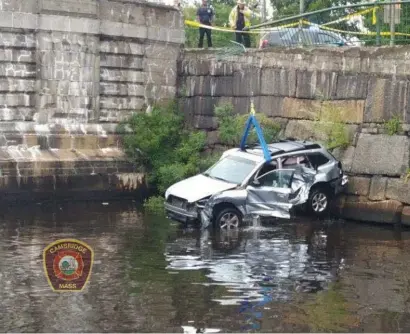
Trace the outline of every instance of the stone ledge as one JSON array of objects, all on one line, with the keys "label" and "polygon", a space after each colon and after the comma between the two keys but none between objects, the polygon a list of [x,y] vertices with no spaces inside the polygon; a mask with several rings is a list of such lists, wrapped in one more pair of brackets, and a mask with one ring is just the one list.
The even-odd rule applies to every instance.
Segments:
[{"label": "stone ledge", "polygon": [[40,151],[49,150],[71,150],[96,149],[101,149],[112,148],[119,149],[121,145],[122,139],[120,135],[113,134],[103,135],[89,134],[83,135],[79,134],[75,135],[63,134],[50,134],[46,135],[28,134],[24,133],[20,134],[7,134],[0,135],[0,152],[10,150],[14,151],[35,150],[39,149]]},{"label": "stone ledge", "polygon": [[[407,44],[406,46],[365,48],[352,47],[340,48],[331,48],[323,47],[311,49],[279,47],[274,50],[248,50],[243,56],[234,56],[226,57],[225,62],[245,65],[250,63],[259,64],[260,67],[267,68],[287,68],[316,71],[322,71],[324,67],[329,72],[335,71],[341,72],[345,75],[370,74],[378,74],[378,76],[388,75],[392,73],[398,73],[397,78],[406,76],[410,74],[407,57],[410,48]],[[192,49],[184,51],[184,56],[186,60],[196,61],[197,60],[206,61],[215,60],[215,49],[208,50]]]},{"label": "stone ledge", "polygon": [[66,0],[62,1],[48,0],[41,0],[39,3],[39,11],[42,13],[56,13],[64,15],[74,15],[78,16],[87,17],[91,16],[93,17],[97,16],[98,12],[98,4],[96,0]]},{"label": "stone ledge", "polygon": [[153,41],[162,41],[167,43],[182,44],[184,41],[184,31],[178,28],[172,29],[168,27],[152,26],[147,26],[145,22],[140,25],[119,22],[115,22],[85,17],[75,17],[63,15],[47,14],[40,14],[24,13],[0,10],[0,28],[5,28],[20,29],[42,31],[55,31],[71,33],[75,33],[96,35],[115,36],[126,38],[132,38],[145,39]]},{"label": "stone ledge", "polygon": [[116,172],[135,172],[135,165],[129,161],[122,150],[117,148],[93,149],[72,150],[68,149],[59,149],[41,150],[36,147],[24,149],[13,147],[0,149],[0,176],[33,177],[41,176],[76,175],[83,175],[106,174]]},{"label": "stone ledge", "polygon": [[0,177],[0,197],[2,202],[37,201],[47,201],[51,202],[62,198],[74,200],[89,200],[127,197],[129,196],[134,199],[138,197],[144,198],[148,190],[148,186],[144,175],[139,173],[113,173],[104,175],[100,174],[92,175],[49,176],[23,177]]},{"label": "stone ledge", "polygon": [[401,211],[404,205],[401,202],[393,200],[388,200],[376,202],[364,201],[354,201],[350,198],[346,198],[340,210],[341,216],[346,219],[350,219],[358,221],[372,222],[381,223],[391,224],[395,224],[400,222]]},{"label": "stone ledge", "polygon": [[[78,150],[72,149],[55,149],[41,150],[37,145],[29,148],[21,146],[0,147],[0,194],[9,193],[17,194],[17,198],[21,198],[21,193],[41,193],[50,195],[59,192],[63,194],[72,193],[77,191],[90,192],[98,191],[102,193],[112,191],[120,192],[137,191],[147,186],[144,176],[136,171],[135,165],[129,161],[122,150],[118,147],[97,149],[99,148]],[[75,142],[82,138],[74,137]]]},{"label": "stone ledge", "polygon": [[33,122],[0,122],[0,134],[3,135],[22,134],[29,135],[27,134],[44,135],[58,134],[77,135],[94,135],[105,136],[109,134],[117,134],[118,123],[109,123],[99,124],[95,123],[81,124],[72,124],[68,123],[62,124],[55,123],[45,124],[41,124]]}]

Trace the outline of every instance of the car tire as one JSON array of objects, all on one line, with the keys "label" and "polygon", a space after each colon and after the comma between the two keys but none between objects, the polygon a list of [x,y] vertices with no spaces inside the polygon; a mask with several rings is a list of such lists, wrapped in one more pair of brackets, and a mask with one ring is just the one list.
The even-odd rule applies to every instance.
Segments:
[{"label": "car tire", "polygon": [[217,229],[232,229],[241,227],[242,225],[243,218],[241,212],[235,208],[231,207],[228,207],[223,209],[216,214],[216,216],[214,224]]},{"label": "car tire", "polygon": [[330,206],[330,195],[328,190],[324,187],[316,187],[310,192],[309,197],[307,204],[307,208],[310,214],[320,218],[325,216],[328,214]]}]

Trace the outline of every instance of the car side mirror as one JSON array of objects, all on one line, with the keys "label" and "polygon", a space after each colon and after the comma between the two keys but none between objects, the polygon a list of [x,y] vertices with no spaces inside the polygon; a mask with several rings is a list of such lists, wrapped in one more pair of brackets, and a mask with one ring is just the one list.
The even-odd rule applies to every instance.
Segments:
[{"label": "car side mirror", "polygon": [[253,178],[252,185],[257,186],[261,185],[260,184],[260,181],[259,180],[255,178],[254,180]]}]

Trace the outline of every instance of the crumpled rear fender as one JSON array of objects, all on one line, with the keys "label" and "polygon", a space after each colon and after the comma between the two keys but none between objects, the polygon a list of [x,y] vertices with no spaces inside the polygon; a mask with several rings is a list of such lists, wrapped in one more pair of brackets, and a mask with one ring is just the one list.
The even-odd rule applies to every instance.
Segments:
[{"label": "crumpled rear fender", "polygon": [[306,184],[301,187],[299,192],[298,192],[297,196],[294,197],[289,199],[289,203],[293,205],[293,206],[305,204],[308,201],[309,197],[310,189],[312,188],[312,184]]}]

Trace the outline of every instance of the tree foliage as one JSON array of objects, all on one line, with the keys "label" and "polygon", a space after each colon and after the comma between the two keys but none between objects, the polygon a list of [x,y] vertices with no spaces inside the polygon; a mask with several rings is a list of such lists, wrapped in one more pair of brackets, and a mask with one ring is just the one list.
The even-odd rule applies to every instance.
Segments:
[{"label": "tree foliage", "polygon": [[[322,9],[330,8],[350,4],[359,3],[363,1],[359,0],[341,0],[337,1],[331,0],[304,0],[304,12],[310,12]],[[273,6],[277,11],[277,17],[283,17],[300,14],[300,2],[293,0],[271,0]],[[319,14],[324,17],[332,14]],[[337,15],[334,12],[332,16]]]},{"label": "tree foliage", "polygon": [[[329,9],[333,7],[348,5],[363,2],[360,0],[341,0],[337,1],[329,0],[304,0],[304,13],[307,13],[323,9]],[[289,0],[271,0],[276,12],[276,19],[300,14],[300,5],[299,1]],[[321,24],[335,20],[345,16],[358,9],[349,10],[351,9],[339,9],[337,10],[331,10],[306,17],[311,23]],[[350,31],[358,31],[357,27],[345,21],[332,25],[333,28]]]}]

